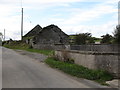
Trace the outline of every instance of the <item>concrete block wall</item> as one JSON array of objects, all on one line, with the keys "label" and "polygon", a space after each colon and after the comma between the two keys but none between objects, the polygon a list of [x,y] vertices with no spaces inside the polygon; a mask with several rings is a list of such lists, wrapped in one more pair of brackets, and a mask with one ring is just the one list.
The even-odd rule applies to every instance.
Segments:
[{"label": "concrete block wall", "polygon": [[56,50],[60,49],[61,50],[66,48],[65,45],[60,45],[48,44],[36,44],[32,45],[34,47],[32,48],[39,49],[45,50],[43,49],[48,50]]},{"label": "concrete block wall", "polygon": [[[109,71],[111,73],[115,74],[117,77],[119,72],[120,73],[120,69],[118,69],[119,68],[118,63],[120,63],[120,61],[118,60],[118,55],[95,55],[95,64],[97,68],[103,69]],[[120,75],[120,74],[119,74]],[[119,76],[120,77],[120,76]]]},{"label": "concrete block wall", "polygon": [[[107,71],[112,74],[117,78],[120,78],[120,69],[118,69],[119,65],[120,65],[120,61],[118,61],[118,53],[99,53],[88,51],[79,51],[73,50],[75,51],[71,50],[67,50],[66,53],[67,53],[67,57],[69,57],[69,58],[74,60],[75,64],[78,64],[86,67],[90,69],[102,69]],[[56,49],[55,54],[60,60],[63,60],[64,59],[64,55],[62,50],[57,50]]]},{"label": "concrete block wall", "polygon": [[114,44],[105,44],[107,45],[101,44],[97,44],[99,45],[70,45],[70,50],[75,50],[84,51],[88,51],[101,52],[118,52],[118,47],[119,49],[120,45]]}]

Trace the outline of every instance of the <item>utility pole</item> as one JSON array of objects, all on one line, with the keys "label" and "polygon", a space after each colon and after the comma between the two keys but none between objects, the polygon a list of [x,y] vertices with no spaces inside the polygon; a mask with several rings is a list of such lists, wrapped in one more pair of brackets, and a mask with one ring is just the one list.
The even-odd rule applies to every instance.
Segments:
[{"label": "utility pole", "polygon": [[23,9],[22,7],[22,11],[21,22],[21,41],[23,38]]},{"label": "utility pole", "polygon": [[4,31],[4,36],[3,40],[5,41],[5,28]]}]

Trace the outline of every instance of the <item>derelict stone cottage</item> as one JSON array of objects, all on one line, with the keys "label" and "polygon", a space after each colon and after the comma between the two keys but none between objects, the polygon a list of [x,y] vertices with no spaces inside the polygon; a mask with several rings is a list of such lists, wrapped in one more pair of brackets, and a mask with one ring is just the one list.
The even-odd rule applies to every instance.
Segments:
[{"label": "derelict stone cottage", "polygon": [[[42,49],[64,49],[66,44],[70,43],[69,42],[69,36],[62,31],[58,26],[52,24],[52,25],[47,26],[43,28],[42,28],[38,26],[37,26],[34,28],[23,37],[33,37],[31,38],[30,39],[29,45],[30,44],[31,44],[33,48]],[[29,39],[26,39],[27,42]]]},{"label": "derelict stone cottage", "polygon": [[24,34],[23,40],[28,44],[32,44],[32,40],[42,29],[42,27],[40,25],[36,25],[34,28],[25,35]]},{"label": "derelict stone cottage", "polygon": [[24,37],[29,37],[37,35],[42,29],[43,28],[39,25],[36,25],[32,30],[27,33]]}]

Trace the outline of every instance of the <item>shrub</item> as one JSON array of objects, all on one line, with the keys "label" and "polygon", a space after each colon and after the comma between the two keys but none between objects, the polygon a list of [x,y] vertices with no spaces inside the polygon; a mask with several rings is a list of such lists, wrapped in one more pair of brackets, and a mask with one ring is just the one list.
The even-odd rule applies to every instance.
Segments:
[{"label": "shrub", "polygon": [[114,34],[114,43],[120,44],[120,25],[116,26],[116,28],[113,34]]}]

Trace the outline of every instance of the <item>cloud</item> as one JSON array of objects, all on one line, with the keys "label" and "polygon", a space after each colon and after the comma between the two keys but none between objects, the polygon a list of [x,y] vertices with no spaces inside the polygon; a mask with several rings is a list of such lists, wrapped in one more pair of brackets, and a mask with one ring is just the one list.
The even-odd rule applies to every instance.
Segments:
[{"label": "cloud", "polygon": [[[32,12],[33,9],[36,11],[37,14],[37,9],[39,9],[42,11],[46,10],[49,8],[53,7],[53,9],[59,9],[55,7],[64,7],[67,12],[68,12],[68,15],[65,19],[64,17],[64,13],[60,12],[53,15],[54,16],[49,16],[47,20],[41,22],[33,19],[37,17],[32,17],[33,20],[31,24],[29,19],[28,21],[27,18],[30,18],[30,14],[29,16],[27,12],[25,12],[24,17],[24,34],[28,32],[30,30],[37,24],[41,23],[41,24],[43,27],[52,23],[55,24],[56,24],[64,31],[69,34],[71,33],[88,32],[88,31],[93,33],[93,35],[98,36],[99,36],[98,32],[99,33],[103,34],[107,32],[112,32],[113,28],[117,23],[114,21],[112,22],[115,22],[111,24],[110,21],[105,24],[101,25],[103,26],[97,25],[91,25],[93,26],[87,25],[83,25],[83,22],[88,23],[86,22],[91,21],[97,19],[99,20],[99,18],[107,14],[108,14],[108,18],[111,13],[115,14],[113,18],[116,20],[117,6],[117,4],[118,0],[22,0],[23,4],[23,7],[27,10]],[[6,29],[6,37],[7,39],[11,38],[16,39],[20,39],[20,35],[21,13],[21,0],[0,0],[0,12],[2,12],[0,15],[0,32],[3,32],[4,28]],[[81,8],[74,7],[76,6],[71,6],[72,3],[79,3],[82,2],[101,2],[91,8],[86,9],[79,7]],[[44,14],[48,14],[50,13],[46,13]],[[39,15],[38,17],[40,17]],[[109,28],[110,27],[112,28]]]},{"label": "cloud", "polygon": [[64,29],[62,30],[64,31],[70,35],[71,34],[88,33],[86,32],[93,33],[91,34],[95,37],[99,37],[108,33],[112,35],[113,35],[114,30],[117,24],[117,21],[111,21],[105,24],[99,25],[81,25],[74,27],[70,26],[72,27],[66,26],[64,26],[60,29]]},{"label": "cloud", "polygon": [[84,22],[88,21],[93,20],[102,16],[106,14],[115,13],[117,13],[118,10],[116,10],[118,9],[110,5],[104,4],[100,4],[102,5],[98,5],[93,8],[94,9],[89,9],[82,11],[80,11],[81,9],[78,11],[80,12],[77,12],[74,10],[70,12],[74,12],[74,15],[71,15],[71,17],[66,19],[69,19],[67,20],[62,24],[75,24]]}]

